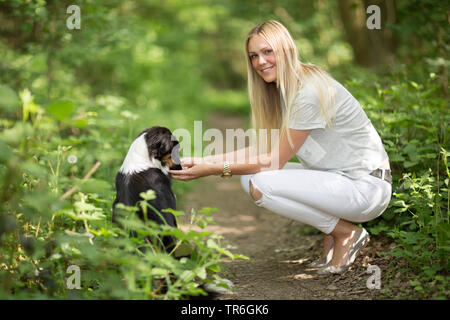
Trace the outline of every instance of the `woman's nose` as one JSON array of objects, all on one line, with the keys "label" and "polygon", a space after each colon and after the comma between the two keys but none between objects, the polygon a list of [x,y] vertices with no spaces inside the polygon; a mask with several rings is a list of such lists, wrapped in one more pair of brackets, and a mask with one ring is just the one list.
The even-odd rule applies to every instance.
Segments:
[{"label": "woman's nose", "polygon": [[258,58],[258,65],[262,65],[266,63],[266,61],[262,55],[261,54]]}]

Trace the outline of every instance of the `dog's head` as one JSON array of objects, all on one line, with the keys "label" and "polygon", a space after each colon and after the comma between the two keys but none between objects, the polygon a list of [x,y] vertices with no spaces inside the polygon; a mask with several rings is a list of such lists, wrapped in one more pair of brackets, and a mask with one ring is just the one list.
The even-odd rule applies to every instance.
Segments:
[{"label": "dog's head", "polygon": [[141,172],[151,168],[159,168],[163,173],[168,174],[169,169],[176,170],[183,170],[180,164],[179,153],[180,145],[176,138],[172,134],[169,129],[163,127],[155,126],[141,132],[131,145],[119,171],[124,174],[132,174]]},{"label": "dog's head", "polygon": [[168,168],[172,170],[182,170],[180,163],[179,155],[180,145],[178,141],[168,128],[158,126],[154,126],[141,132],[140,135],[145,134],[145,139],[147,146],[149,156],[151,160],[156,160],[160,161],[162,166]]}]

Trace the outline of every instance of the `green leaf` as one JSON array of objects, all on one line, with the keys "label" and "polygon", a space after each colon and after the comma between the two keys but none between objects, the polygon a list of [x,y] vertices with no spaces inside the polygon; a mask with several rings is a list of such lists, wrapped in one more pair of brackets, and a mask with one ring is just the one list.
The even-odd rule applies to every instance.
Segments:
[{"label": "green leaf", "polygon": [[68,119],[75,109],[75,105],[71,102],[69,101],[59,100],[53,102],[49,105],[47,109],[50,114],[60,121],[62,121]]},{"label": "green leaf", "polygon": [[199,278],[203,280],[206,279],[207,276],[206,269],[203,267],[199,269],[197,273],[197,274],[199,277]]},{"label": "green leaf", "polygon": [[7,111],[7,112],[11,111],[15,111],[19,106],[20,108],[20,101],[19,97],[15,91],[13,90],[8,86],[4,85],[0,85],[0,110]]},{"label": "green leaf", "polygon": [[388,221],[393,219],[395,217],[395,213],[392,211],[388,211],[386,212],[382,215],[383,219],[388,220]]},{"label": "green leaf", "polygon": [[0,161],[3,162],[7,162],[12,156],[13,158],[13,151],[4,141],[0,140]]},{"label": "green leaf", "polygon": [[2,139],[10,145],[13,146],[19,145],[22,140],[25,139],[30,136],[33,135],[33,127],[28,123],[23,123],[17,122],[12,128],[6,129],[0,134],[0,138]]},{"label": "green leaf", "polygon": [[74,206],[77,212],[86,211],[93,211],[97,208],[93,205],[88,203],[78,201],[74,203]]},{"label": "green leaf", "polygon": [[404,161],[403,165],[404,165],[405,168],[408,168],[414,166],[418,164],[418,162],[413,161],[415,162],[409,161]]},{"label": "green leaf", "polygon": [[216,263],[213,264],[208,267],[208,271],[209,270],[213,272],[216,272],[217,273],[221,271],[220,266]]},{"label": "green leaf", "polygon": [[185,270],[180,276],[180,280],[183,282],[190,282],[195,278],[195,274],[194,272],[190,270]]},{"label": "green leaf", "polygon": [[99,212],[95,212],[91,214],[82,213],[77,216],[78,220],[96,221],[100,220],[104,220],[106,217],[106,216]]},{"label": "green leaf", "polygon": [[405,158],[399,154],[395,154],[391,156],[390,155],[390,160],[393,162],[401,162],[405,160]]},{"label": "green leaf", "polygon": [[217,250],[220,253],[227,256],[232,259],[234,260],[235,257],[234,256],[231,252],[225,249],[220,247],[213,239],[209,239],[207,242],[207,247],[213,249]]},{"label": "green leaf", "polygon": [[165,209],[161,210],[163,212],[169,212],[173,214],[175,216],[185,216],[185,213],[182,211],[174,210],[170,208]]},{"label": "green leaf", "polygon": [[411,286],[417,286],[421,285],[420,281],[416,280],[411,280],[410,283]]},{"label": "green leaf", "polygon": [[156,195],[154,190],[150,189],[145,192],[142,192],[139,194],[142,199],[147,200],[151,200],[156,198]]},{"label": "green leaf", "polygon": [[165,276],[167,275],[169,271],[165,269],[161,268],[153,268],[151,271],[151,275],[156,276]]}]

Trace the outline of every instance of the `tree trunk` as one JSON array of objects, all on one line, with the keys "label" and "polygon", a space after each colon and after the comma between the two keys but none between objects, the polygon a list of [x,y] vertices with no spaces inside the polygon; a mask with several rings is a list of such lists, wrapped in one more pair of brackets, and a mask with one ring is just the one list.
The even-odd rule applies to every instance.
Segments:
[{"label": "tree trunk", "polygon": [[[392,62],[394,57],[396,45],[396,41],[394,31],[386,24],[395,22],[395,8],[393,0],[373,0],[369,1],[359,0],[338,0],[341,18],[348,41],[353,49],[355,60],[357,64],[368,67]],[[366,13],[366,10],[369,5],[377,5],[380,9],[380,21],[381,29],[368,29],[366,25],[367,18],[371,15]]]},{"label": "tree trunk", "polygon": [[365,9],[363,0],[339,0],[339,7],[341,18],[346,34],[348,40],[353,49],[355,61],[359,64],[365,66],[370,66],[372,62],[369,51],[369,44],[366,31],[365,22]]}]

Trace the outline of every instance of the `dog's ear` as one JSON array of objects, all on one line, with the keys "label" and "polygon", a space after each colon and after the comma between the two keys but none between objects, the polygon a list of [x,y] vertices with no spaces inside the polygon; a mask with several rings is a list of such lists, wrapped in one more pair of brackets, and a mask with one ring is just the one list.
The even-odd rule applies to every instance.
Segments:
[{"label": "dog's ear", "polygon": [[149,151],[151,155],[151,157],[156,159],[161,160],[166,153],[167,155],[167,151],[171,149],[167,148],[167,144],[164,140],[164,137],[156,137],[149,146]]},{"label": "dog's ear", "polygon": [[169,130],[165,128],[161,127],[151,127],[147,132],[146,137],[146,141],[149,153],[149,156],[155,159],[161,160],[166,154],[171,152],[172,147],[171,134]]}]

